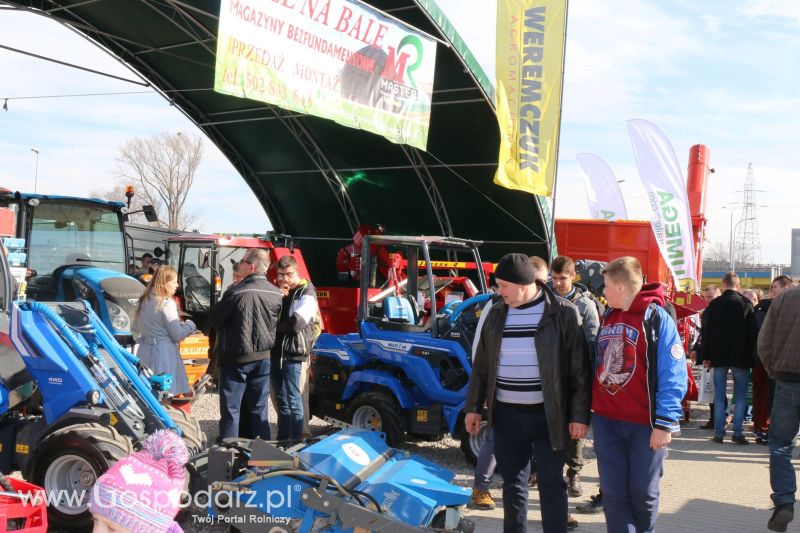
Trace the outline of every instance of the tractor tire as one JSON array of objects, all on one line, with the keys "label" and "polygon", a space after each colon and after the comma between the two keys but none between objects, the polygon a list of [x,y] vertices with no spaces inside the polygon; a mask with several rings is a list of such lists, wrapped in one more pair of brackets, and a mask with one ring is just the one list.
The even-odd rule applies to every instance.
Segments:
[{"label": "tractor tire", "polygon": [[[36,485],[43,487],[51,500],[48,509],[48,522],[51,530],[87,531],[92,529],[92,516],[88,509],[89,494],[98,478],[117,461],[134,452],[133,443],[129,438],[121,435],[113,427],[94,423],[84,423],[65,427],[50,434],[34,449],[28,468],[26,478]],[[76,492],[81,490],[85,491],[79,502],[74,499]]]},{"label": "tractor tire", "polygon": [[464,430],[461,439],[460,447],[464,455],[467,462],[474,465],[477,464],[477,461],[480,450],[484,443],[486,438],[486,432],[488,424],[488,420],[482,419],[480,426],[480,430],[477,436],[471,435]]},{"label": "tractor tire", "polygon": [[164,408],[176,424],[181,430],[183,439],[189,451],[189,455],[192,456],[206,449],[207,445],[207,438],[195,417],[177,408],[164,404]]},{"label": "tractor tire", "polygon": [[403,413],[394,398],[383,392],[366,392],[359,395],[348,404],[345,415],[347,422],[357,427],[374,431],[383,432],[386,436],[386,443],[391,447],[399,447],[404,441],[405,433]]}]

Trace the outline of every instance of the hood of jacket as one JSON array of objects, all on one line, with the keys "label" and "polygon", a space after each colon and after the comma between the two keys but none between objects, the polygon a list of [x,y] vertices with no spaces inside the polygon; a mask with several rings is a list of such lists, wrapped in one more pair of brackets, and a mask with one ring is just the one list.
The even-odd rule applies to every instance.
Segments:
[{"label": "hood of jacket", "polygon": [[629,313],[643,313],[649,304],[654,302],[663,308],[665,305],[664,286],[660,283],[651,283],[643,285],[640,291],[635,296],[628,310]]}]

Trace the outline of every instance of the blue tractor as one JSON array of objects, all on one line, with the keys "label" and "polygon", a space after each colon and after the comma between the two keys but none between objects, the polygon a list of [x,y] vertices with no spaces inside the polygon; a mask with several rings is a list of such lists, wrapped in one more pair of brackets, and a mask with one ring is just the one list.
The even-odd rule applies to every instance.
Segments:
[{"label": "blue tractor", "polygon": [[133,355],[120,345],[87,300],[48,303],[30,300],[13,301],[14,285],[4,251],[0,256],[0,472],[22,471],[25,478],[47,490],[49,522],[53,528],[85,531],[91,528],[91,516],[87,508],[88,495],[98,477],[117,460],[133,452],[144,437],[157,429],[174,429],[180,432],[190,450],[197,454],[206,447],[205,437],[196,420],[184,412],[161,403],[170,400],[171,375],[154,375]]},{"label": "blue tractor", "polygon": [[[463,429],[463,407],[471,369],[471,346],[480,313],[488,298],[484,273],[478,250],[479,242],[445,237],[405,237],[372,235],[364,238],[362,251],[357,332],[343,335],[322,334],[314,346],[311,369],[311,411],[313,415],[343,420],[357,427],[382,432],[390,446],[398,446],[407,434],[427,440],[438,440],[448,433],[462,438],[462,448],[469,459],[475,461],[482,437],[470,438]],[[452,290],[455,280],[465,278],[456,271],[468,262],[475,267],[467,284],[477,284],[477,295],[468,298],[463,290]],[[434,267],[453,266],[446,276],[434,275]],[[391,264],[381,264],[377,257],[386,257],[385,249],[390,250]],[[405,257],[403,270],[396,268],[398,253]]]},{"label": "blue tractor", "polygon": [[[124,203],[95,199],[52,195],[30,194],[0,190],[0,233],[16,237],[6,240],[13,275],[28,298],[41,301],[70,301],[81,299],[88,301],[101,321],[123,345],[132,345],[131,327],[136,305],[144,289],[143,285],[128,274],[128,265],[132,262],[124,229],[128,214]],[[150,222],[157,219],[151,206],[145,206],[142,211]]]}]

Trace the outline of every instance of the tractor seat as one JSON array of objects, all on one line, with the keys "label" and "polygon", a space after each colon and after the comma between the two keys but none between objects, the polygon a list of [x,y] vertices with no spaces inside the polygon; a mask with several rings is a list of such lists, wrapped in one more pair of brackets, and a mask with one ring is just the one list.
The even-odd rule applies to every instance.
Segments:
[{"label": "tractor seat", "polygon": [[409,299],[398,296],[391,296],[384,298],[383,303],[384,315],[388,321],[393,322],[409,324],[416,324],[416,314],[413,306]]}]

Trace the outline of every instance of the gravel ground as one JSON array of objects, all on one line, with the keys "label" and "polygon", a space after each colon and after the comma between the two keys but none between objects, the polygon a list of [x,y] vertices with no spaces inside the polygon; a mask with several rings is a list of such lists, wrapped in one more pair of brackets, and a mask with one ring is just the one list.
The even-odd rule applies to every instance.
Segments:
[{"label": "gravel ground", "polygon": [[[402,448],[412,453],[418,454],[454,472],[454,483],[461,486],[472,487],[474,467],[466,462],[456,439],[446,438],[438,442],[418,441],[407,441]],[[213,442],[218,434],[218,423],[219,417],[218,396],[215,392],[205,395],[193,405],[193,413],[206,433],[209,442]],[[199,518],[206,515],[199,509],[193,509],[191,513],[184,514],[179,520],[184,530],[189,533],[225,531],[224,527],[200,523]],[[708,420],[708,406],[694,403],[692,407],[692,420]],[[494,476],[491,488],[492,497],[496,500],[502,499],[500,476]],[[584,448],[584,457],[587,462],[594,461],[595,455],[590,433]],[[320,432],[328,427],[325,422],[317,418],[313,418],[310,423],[312,432]],[[277,416],[270,406],[269,416],[273,433],[277,432]]]},{"label": "gravel ground", "polygon": [[[474,467],[466,462],[460,448],[460,441],[450,438],[446,438],[438,442],[418,441],[408,441],[401,448],[413,453],[418,454],[444,467],[449,469],[455,473],[454,484],[471,488],[474,474]],[[214,442],[218,434],[218,423],[219,417],[218,396],[215,392],[205,395],[193,405],[192,412],[207,435],[209,443]],[[186,533],[201,532],[224,531],[224,527],[205,524],[199,521],[200,517],[205,515],[198,509],[193,509],[191,513],[187,513],[181,517],[180,522]],[[494,498],[501,499],[501,480],[499,476],[494,476],[491,491]],[[317,418],[313,418],[310,423],[312,432],[322,431],[328,427],[325,422]],[[584,456],[587,461],[594,461],[594,450],[590,439],[584,449]],[[277,432],[277,416],[270,406],[269,416],[273,434]]]}]

